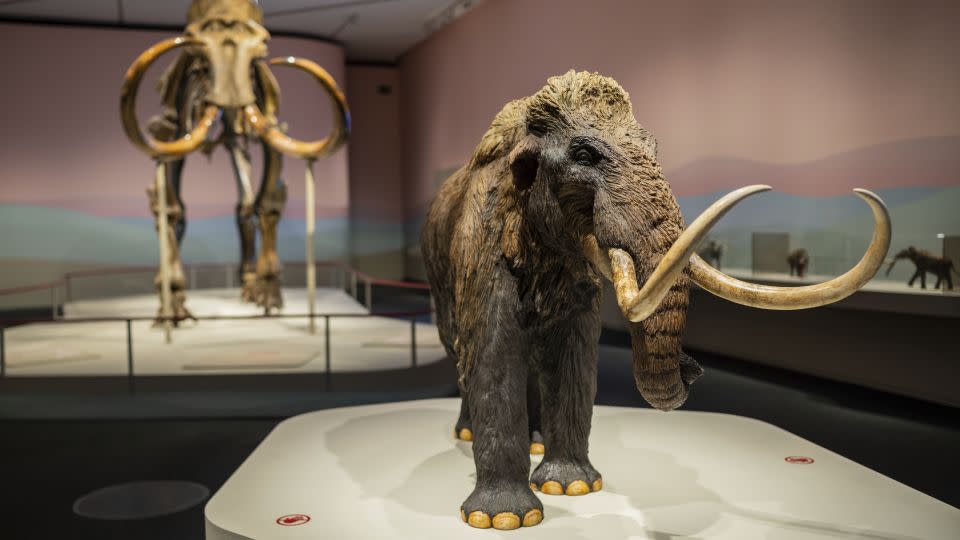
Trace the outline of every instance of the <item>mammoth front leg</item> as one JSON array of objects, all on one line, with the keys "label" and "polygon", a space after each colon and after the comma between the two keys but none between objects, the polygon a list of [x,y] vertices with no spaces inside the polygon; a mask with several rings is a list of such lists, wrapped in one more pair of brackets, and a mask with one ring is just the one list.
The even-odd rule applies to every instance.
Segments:
[{"label": "mammoth front leg", "polygon": [[602,489],[601,475],[588,460],[588,439],[591,429],[592,408],[596,393],[598,348],[600,328],[599,316],[592,312],[584,312],[573,317],[569,325],[540,340],[546,344],[540,366],[539,384],[541,405],[541,421],[545,448],[544,459],[530,477],[531,487],[552,495],[582,495]]},{"label": "mammoth front leg", "polygon": [[256,216],[254,210],[254,194],[250,178],[251,165],[249,155],[246,150],[240,147],[236,136],[231,135],[226,140],[226,145],[230,155],[238,190],[239,200],[235,208],[235,213],[240,242],[240,257],[239,276],[242,284],[241,299],[245,302],[254,302],[256,298],[255,292],[256,282]]},{"label": "mammoth front leg", "polygon": [[[468,341],[461,346],[461,354],[465,356],[467,365],[466,394],[474,432],[473,450],[476,469],[476,487],[461,506],[461,516],[469,525],[479,528],[514,529],[538,524],[543,518],[543,506],[528,486],[529,462],[529,441],[526,405],[526,383],[528,367],[524,344],[515,310],[516,296],[515,287],[503,285],[509,290],[496,290],[491,298],[480,300],[491,309],[480,309],[485,315],[475,323],[479,328],[474,328]],[[496,281],[500,283],[513,280],[507,278]]]},{"label": "mammoth front leg", "polygon": [[[917,269],[913,275],[909,280],[908,282],[908,286],[912,287],[917,278],[922,276],[923,272],[918,268]],[[925,284],[924,287],[925,289]]]},{"label": "mammoth front leg", "polygon": [[[540,414],[541,407],[540,398],[540,393],[537,374],[535,371],[529,371],[527,379],[527,403],[528,429],[530,436],[530,454],[542,455],[544,451],[544,440],[542,434]],[[454,437],[464,441],[472,441],[474,437],[469,402],[466,392],[462,391],[460,412],[454,430]]]},{"label": "mammoth front leg", "polygon": [[[173,323],[175,327],[182,320],[195,318],[185,306],[185,299],[186,281],[179,253],[179,248],[185,226],[183,207],[180,202],[179,189],[183,159],[167,167],[168,172],[165,181],[167,224],[167,242],[169,247],[167,264],[170,271],[171,295],[171,314],[174,318]],[[159,203],[156,186],[151,185],[147,190],[151,211],[155,218],[156,226],[159,232]],[[159,270],[153,281],[160,296],[161,276]],[[156,326],[160,324],[159,318],[163,315],[162,307],[158,310]]]},{"label": "mammoth front leg", "polygon": [[283,307],[280,277],[281,267],[277,252],[277,226],[281,218],[287,199],[286,186],[280,178],[282,159],[280,154],[264,143],[264,174],[256,205],[261,239],[261,251],[256,266],[255,302],[269,315],[272,309]]}]

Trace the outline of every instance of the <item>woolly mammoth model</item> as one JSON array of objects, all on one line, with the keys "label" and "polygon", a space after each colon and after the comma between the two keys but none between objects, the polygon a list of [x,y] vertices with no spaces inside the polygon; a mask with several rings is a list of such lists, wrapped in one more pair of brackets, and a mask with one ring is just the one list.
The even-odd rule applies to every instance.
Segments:
[{"label": "woolly mammoth model", "polygon": [[[239,196],[235,211],[240,238],[240,273],[243,300],[256,302],[268,312],[283,305],[280,290],[280,265],[276,251],[277,226],[286,203],[286,189],[281,177],[282,153],[312,160],[335,151],[345,140],[349,129],[349,115],[344,96],[328,73],[312,61],[290,57],[266,61],[269,33],[263,26],[263,15],[257,3],[250,0],[194,0],[189,8],[184,35],[160,42],[143,53],[129,68],[122,87],[121,110],[124,129],[132,143],[163,165],[158,181],[149,191],[151,206],[161,230],[161,252],[167,252],[160,267],[169,266],[173,318],[177,320],[190,315],[185,306],[185,280],[178,251],[186,226],[185,211],[181,193],[181,178],[186,155],[200,148],[209,153],[221,141],[231,158]],[[267,64],[292,66],[311,74],[329,95],[334,109],[335,124],[328,137],[315,141],[299,141],[284,134],[275,116],[279,106],[279,87]],[[152,119],[147,127],[152,137],[142,135],[136,116],[136,96],[143,73],[160,55],[177,47],[185,50],[166,71],[159,85],[164,113]],[[258,191],[253,191],[249,146],[253,143],[262,146],[264,166]],[[223,131],[214,141],[207,138],[213,123],[220,123]],[[259,259],[255,251],[257,227],[261,236]]]},{"label": "woolly mammoth model", "polygon": [[724,250],[724,245],[712,240],[710,240],[707,244],[700,249],[698,253],[700,257],[719,270],[721,267],[721,261]]},{"label": "woolly mammoth model", "polygon": [[[636,383],[645,400],[664,412],[684,404],[691,383],[703,372],[697,363],[680,349],[691,279],[712,293],[741,304],[770,309],[802,309],[823,305],[847,297],[873,276],[882,263],[891,237],[889,218],[882,200],[866,190],[856,190],[872,208],[877,224],[866,256],[849,272],[829,282],[802,287],[768,287],[735,280],[708,265],[693,252],[715,222],[740,199],[770,188],[761,185],[739,189],[720,199],[686,228],[671,190],[657,163],[655,139],[635,121],[627,93],[613,80],[596,74],[572,72],[553,78],[536,95],[508,103],[486,132],[468,163],[444,183],[430,209],[421,236],[443,346],[456,362],[463,399],[456,430],[472,437],[477,486],[461,505],[461,517],[473,527],[507,529],[538,524],[544,508],[534,491],[555,495],[580,495],[602,489],[602,477],[588,459],[588,439],[596,387],[601,279],[613,280],[620,309],[630,323]],[[533,431],[541,431],[546,453],[530,476],[528,455]]]},{"label": "woolly mammoth model", "polygon": [[809,261],[809,257],[808,253],[805,249],[801,248],[789,253],[786,260],[790,268],[790,274],[792,277],[795,273],[798,278],[804,277]]},{"label": "woolly mammoth model", "polygon": [[960,275],[956,270],[951,259],[944,257],[937,257],[926,251],[911,246],[895,254],[887,269],[885,275],[889,274],[898,259],[908,259],[915,265],[916,271],[907,283],[911,288],[919,276],[921,283],[921,288],[926,288],[926,273],[932,273],[937,278],[934,288],[940,288],[941,282],[946,280],[946,288],[953,289],[951,271]]}]

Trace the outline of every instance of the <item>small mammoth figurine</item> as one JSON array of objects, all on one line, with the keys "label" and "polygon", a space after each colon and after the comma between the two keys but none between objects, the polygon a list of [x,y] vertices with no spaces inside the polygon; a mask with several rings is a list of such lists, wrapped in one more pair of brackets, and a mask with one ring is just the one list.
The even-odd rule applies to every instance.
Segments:
[{"label": "small mammoth figurine", "polygon": [[700,257],[719,270],[721,267],[721,261],[724,250],[724,245],[712,240],[710,240],[708,244],[701,248],[699,252]]},{"label": "small mammoth figurine", "polygon": [[946,288],[953,289],[951,272],[956,273],[960,276],[956,269],[952,260],[945,257],[938,257],[926,251],[917,249],[913,245],[897,253],[887,268],[885,275],[889,274],[898,259],[909,259],[917,269],[907,284],[912,287],[917,278],[920,277],[921,288],[926,289],[926,273],[932,273],[937,279],[933,288],[940,288],[941,282],[946,281]]},{"label": "small mammoth figurine", "polygon": [[805,249],[801,248],[788,253],[787,262],[790,268],[790,274],[792,277],[795,273],[798,278],[804,277],[809,261],[809,257],[808,253]]},{"label": "small mammoth figurine", "polygon": [[[749,306],[771,309],[805,309],[827,304],[848,296],[869,280],[883,263],[890,239],[890,220],[882,200],[867,190],[855,190],[872,208],[876,224],[871,243],[863,259],[848,273],[824,283],[800,287],[768,287],[736,280],[705,263],[694,251],[713,225],[738,201],[770,187],[750,186],[725,195],[686,228],[675,199],[657,161],[656,140],[634,119],[629,96],[614,80],[592,73],[572,71],[553,78],[535,95],[508,103],[494,120],[467,163],[443,184],[429,211],[421,237],[442,343],[457,366],[463,400],[455,432],[473,441],[477,485],[460,506],[460,517],[472,527],[506,529],[537,525],[543,518],[543,505],[536,493],[575,496],[602,490],[602,476],[588,458],[588,440],[596,389],[601,279],[612,280],[622,314],[629,320],[635,379],[641,395],[654,407],[666,412],[681,405],[702,369],[681,347],[691,280],[715,295]],[[545,455],[531,475],[528,451],[541,433]]]}]

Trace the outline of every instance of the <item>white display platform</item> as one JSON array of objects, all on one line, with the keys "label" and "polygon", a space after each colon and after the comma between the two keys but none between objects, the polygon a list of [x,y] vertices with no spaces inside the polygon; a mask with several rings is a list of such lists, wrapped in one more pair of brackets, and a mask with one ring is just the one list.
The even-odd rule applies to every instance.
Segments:
[{"label": "white display platform", "polygon": [[[354,538],[401,539],[502,538],[567,539],[686,538],[767,539],[858,538],[871,540],[956,539],[960,530],[960,511],[858,464],[764,422],[731,415],[676,411],[668,413],[633,408],[595,407],[590,457],[603,476],[603,491],[579,497],[537,495],[544,503],[544,521],[538,526],[511,531],[472,529],[459,519],[459,506],[475,486],[471,443],[453,440],[453,427],[459,407],[459,399],[442,399],[334,409],[301,415],[280,423],[205,506],[207,540]],[[791,464],[784,459],[792,455],[814,459],[810,464]],[[284,516],[291,516],[289,525],[278,524]]]},{"label": "white display platform", "polygon": [[[291,318],[187,321],[173,331],[173,342],[166,345],[162,329],[153,327],[152,321],[137,321],[132,324],[133,355],[136,375],[178,375],[295,372],[324,372],[325,366],[324,319],[317,319],[317,334],[308,334],[307,318]],[[127,337],[125,321],[41,323],[13,327],[5,331],[6,376],[10,377],[25,376],[121,376],[127,374]],[[383,317],[333,318],[330,323],[331,371],[335,373],[405,368],[411,365],[411,326],[410,321]],[[68,303],[65,307],[66,319],[98,317],[154,317],[159,303],[155,294]],[[190,291],[186,305],[197,316],[240,316],[261,314],[262,310],[251,304],[241,302],[239,288]],[[367,314],[366,308],[340,289],[319,288],[317,292],[317,313]],[[435,325],[417,323],[417,363],[421,365],[445,359]],[[304,289],[284,289],[285,308],[282,312],[297,314],[306,313],[306,294]]]}]

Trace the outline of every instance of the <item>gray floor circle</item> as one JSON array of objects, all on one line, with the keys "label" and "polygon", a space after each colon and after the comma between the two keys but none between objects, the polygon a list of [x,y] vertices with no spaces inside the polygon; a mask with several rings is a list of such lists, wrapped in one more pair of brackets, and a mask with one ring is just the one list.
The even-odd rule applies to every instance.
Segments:
[{"label": "gray floor circle", "polygon": [[202,503],[209,497],[209,489],[201,484],[183,481],[142,481],[109,486],[93,491],[77,499],[73,506],[74,513],[87,518],[105,520],[138,520],[167,515],[182,511]]}]

